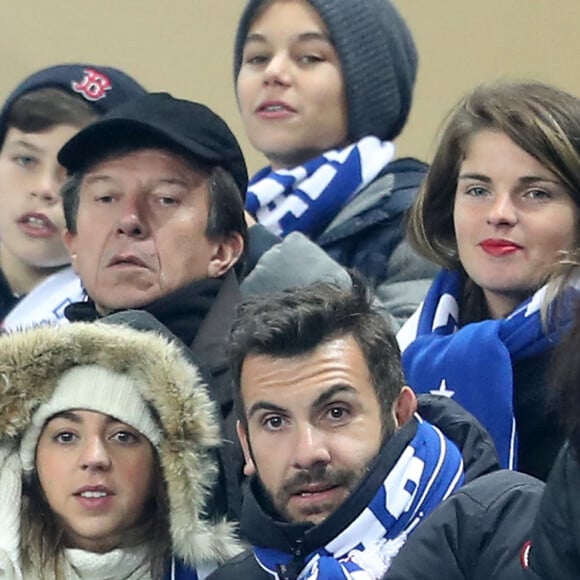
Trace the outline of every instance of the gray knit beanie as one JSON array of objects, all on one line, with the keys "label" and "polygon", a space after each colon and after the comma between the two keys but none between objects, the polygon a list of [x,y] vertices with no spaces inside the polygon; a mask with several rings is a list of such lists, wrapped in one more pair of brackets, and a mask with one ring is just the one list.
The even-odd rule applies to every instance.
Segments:
[{"label": "gray knit beanie", "polygon": [[[400,133],[406,122],[411,105],[418,60],[415,44],[407,25],[390,0],[308,0],[325,23],[340,60],[346,89],[348,112],[349,138],[353,141],[372,134],[384,140],[392,140]],[[241,16],[236,35],[234,51],[234,78],[236,81],[240,70],[245,40],[257,12],[268,0],[249,0]]]}]

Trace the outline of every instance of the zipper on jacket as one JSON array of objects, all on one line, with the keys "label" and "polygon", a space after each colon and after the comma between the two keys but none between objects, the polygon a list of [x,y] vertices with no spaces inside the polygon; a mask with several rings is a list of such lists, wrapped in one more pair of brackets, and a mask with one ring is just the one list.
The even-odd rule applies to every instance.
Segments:
[{"label": "zipper on jacket", "polygon": [[292,549],[293,559],[286,565],[282,564],[277,566],[277,573],[280,579],[281,580],[296,580],[304,566],[304,549],[302,540],[298,539]]}]

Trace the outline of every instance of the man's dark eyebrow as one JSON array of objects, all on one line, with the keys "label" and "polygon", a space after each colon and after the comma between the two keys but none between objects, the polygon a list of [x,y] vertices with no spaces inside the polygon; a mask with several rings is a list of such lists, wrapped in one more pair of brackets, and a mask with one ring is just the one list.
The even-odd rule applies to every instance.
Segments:
[{"label": "man's dark eyebrow", "polygon": [[[84,178],[83,185],[91,185],[97,183],[106,183],[118,181],[117,177],[109,175],[106,172],[102,174],[97,172],[95,173],[88,173]],[[185,178],[168,176],[157,179],[155,185],[175,185],[181,187],[189,187],[190,185]],[[203,178],[198,179],[200,180],[195,180],[201,182]]]},{"label": "man's dark eyebrow", "polygon": [[[293,40],[295,42],[305,42],[309,41],[314,40],[322,41],[329,44],[332,44],[329,35],[325,33],[312,31],[313,32],[305,32],[297,35]],[[246,45],[251,42],[267,43],[267,38],[265,35],[258,33],[251,33],[247,36],[244,44]]]},{"label": "man's dark eyebrow", "polygon": [[319,395],[311,407],[318,408],[322,407],[338,394],[346,394],[353,395],[357,393],[357,390],[349,384],[336,384],[331,387]]},{"label": "man's dark eyebrow", "polygon": [[[346,384],[338,384],[331,387],[319,395],[317,399],[313,402],[312,407],[319,408],[323,406],[339,393],[351,394],[356,394],[356,389],[350,385]],[[287,409],[266,401],[258,401],[251,406],[248,411],[248,420],[256,413],[261,410],[282,414],[287,413]]]},{"label": "man's dark eyebrow", "polygon": [[105,174],[93,173],[88,172],[85,176],[83,182],[84,185],[97,183],[102,182],[110,182],[114,180],[111,176]]},{"label": "man's dark eyebrow", "polygon": [[281,407],[269,402],[265,401],[258,401],[252,405],[248,411],[248,420],[259,411],[263,410],[283,414],[287,412],[287,410]]}]

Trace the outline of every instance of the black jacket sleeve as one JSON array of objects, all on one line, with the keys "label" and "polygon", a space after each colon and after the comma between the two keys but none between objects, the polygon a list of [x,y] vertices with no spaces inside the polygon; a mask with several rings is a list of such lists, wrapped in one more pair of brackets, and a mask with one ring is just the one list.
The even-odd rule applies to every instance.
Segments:
[{"label": "black jacket sleeve", "polygon": [[534,525],[530,555],[530,570],[537,573],[537,577],[547,580],[567,580],[573,578],[580,578],[580,466],[570,445],[565,443],[555,463],[549,478],[536,521]]},{"label": "black jacket sleeve", "polygon": [[252,554],[251,550],[247,550],[233,558],[212,572],[207,578],[207,580],[272,580],[272,576],[259,566]]},{"label": "black jacket sleeve", "polygon": [[412,534],[394,560],[383,580],[424,580],[438,578],[449,580],[512,580],[525,577],[521,559],[530,536],[533,523],[544,487],[542,482],[526,475],[509,471],[499,471],[481,477],[460,489],[438,507]]}]

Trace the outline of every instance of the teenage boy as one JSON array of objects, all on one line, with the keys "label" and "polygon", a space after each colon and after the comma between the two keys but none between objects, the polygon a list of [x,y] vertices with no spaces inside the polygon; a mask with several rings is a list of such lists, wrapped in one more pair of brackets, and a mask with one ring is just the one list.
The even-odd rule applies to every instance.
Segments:
[{"label": "teenage boy", "polygon": [[62,145],[80,130],[122,102],[145,93],[145,89],[125,73],[114,68],[82,64],[62,64],[40,70],[25,79],[8,97],[0,112],[0,253],[0,322],[14,308],[21,298],[54,274],[58,273],[39,295],[31,296],[6,323],[4,328],[14,328],[27,323],[59,319],[67,303],[78,298],[82,290],[77,278],[68,267],[70,258],[62,239],[65,223],[59,191],[67,174],[57,160],[57,154]]}]

